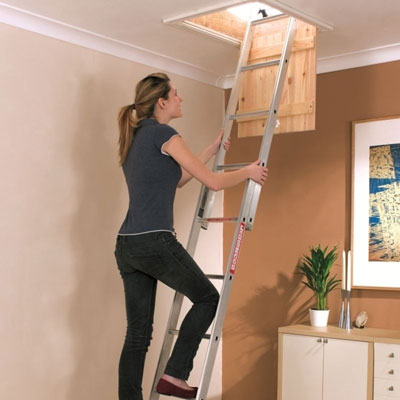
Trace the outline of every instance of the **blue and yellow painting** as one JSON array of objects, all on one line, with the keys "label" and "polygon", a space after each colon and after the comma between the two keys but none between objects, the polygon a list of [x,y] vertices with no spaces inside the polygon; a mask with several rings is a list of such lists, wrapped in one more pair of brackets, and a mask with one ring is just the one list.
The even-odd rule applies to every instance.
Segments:
[{"label": "blue and yellow painting", "polygon": [[370,163],[369,174],[369,249],[369,261],[400,261],[400,143],[398,144],[382,145],[370,147],[369,158]]}]

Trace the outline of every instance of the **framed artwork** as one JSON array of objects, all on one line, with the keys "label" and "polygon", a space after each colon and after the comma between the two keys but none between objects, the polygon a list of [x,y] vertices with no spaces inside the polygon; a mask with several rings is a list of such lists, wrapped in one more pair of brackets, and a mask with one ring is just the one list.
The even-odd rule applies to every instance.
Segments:
[{"label": "framed artwork", "polygon": [[353,273],[352,286],[375,289],[400,289],[400,116],[381,119],[353,122],[353,166],[352,189],[352,259]]}]

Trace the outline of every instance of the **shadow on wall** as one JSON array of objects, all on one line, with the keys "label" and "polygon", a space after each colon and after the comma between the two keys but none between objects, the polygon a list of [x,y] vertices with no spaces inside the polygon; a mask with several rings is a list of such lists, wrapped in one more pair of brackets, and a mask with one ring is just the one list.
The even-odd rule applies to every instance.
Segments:
[{"label": "shadow on wall", "polygon": [[[292,274],[290,278],[282,273],[278,273],[278,285],[274,287],[259,287],[250,301],[236,311],[233,311],[235,321],[241,321],[233,327],[223,331],[226,338],[233,343],[242,343],[242,349],[237,360],[237,365],[252,365],[250,370],[246,375],[241,376],[240,367],[237,376],[237,381],[231,382],[223,394],[223,400],[246,398],[254,400],[275,400],[277,395],[276,383],[277,379],[278,331],[278,327],[300,323],[304,323],[308,317],[308,309],[312,303],[312,298],[299,303],[298,297],[303,297],[305,286],[300,284],[302,276],[298,273]],[[266,382],[271,382],[271,377],[275,387],[266,386]]]},{"label": "shadow on wall", "polygon": [[116,149],[117,135],[116,110],[110,110],[110,106],[113,90],[109,82],[89,78],[82,86],[76,97],[77,126],[70,128],[74,139],[71,149],[71,163],[76,184],[74,192],[71,196],[77,205],[75,212],[70,218],[70,247],[74,254],[74,273],[77,284],[73,296],[69,299],[70,311],[68,318],[70,340],[73,344],[71,350],[74,369],[68,377],[68,389],[64,396],[57,395],[58,399],[73,400],[85,400],[89,399],[108,400],[117,398],[117,377],[118,363],[125,328],[124,323],[125,319],[123,297],[123,289],[113,254],[118,226],[121,215],[121,195],[124,189],[124,182],[117,164]]}]

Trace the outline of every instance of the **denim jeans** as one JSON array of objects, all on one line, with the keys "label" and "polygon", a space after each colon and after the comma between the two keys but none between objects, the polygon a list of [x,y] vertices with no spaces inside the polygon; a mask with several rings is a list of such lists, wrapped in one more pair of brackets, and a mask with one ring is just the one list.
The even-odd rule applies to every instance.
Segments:
[{"label": "denim jeans", "polygon": [[127,320],[127,332],[119,364],[119,400],[142,400],[142,378],[146,353],[151,340],[157,279],[189,298],[193,304],[182,322],[177,340],[164,373],[183,380],[187,380],[193,367],[193,361],[202,338],[214,318],[219,298],[219,293],[195,262],[171,232],[160,231],[137,235],[118,236],[115,253],[118,266],[124,285]]}]

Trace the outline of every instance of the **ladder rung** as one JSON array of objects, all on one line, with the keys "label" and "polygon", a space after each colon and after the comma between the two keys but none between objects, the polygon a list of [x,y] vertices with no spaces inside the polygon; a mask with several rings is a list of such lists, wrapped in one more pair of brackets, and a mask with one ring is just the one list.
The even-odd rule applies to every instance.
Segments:
[{"label": "ladder rung", "polygon": [[214,218],[199,218],[198,221],[201,222],[234,222],[238,221],[238,217],[216,217]]},{"label": "ladder rung", "polygon": [[[172,335],[177,335],[175,336],[179,335],[179,330],[173,329],[169,329],[168,333]],[[210,334],[206,334],[202,336],[204,337],[202,338],[206,339],[210,339],[211,335]]]},{"label": "ladder rung", "polygon": [[230,120],[234,120],[243,118],[256,117],[263,116],[267,116],[269,111],[270,110],[261,110],[263,111],[246,112],[242,112],[244,113],[230,115],[229,118]]},{"label": "ladder rung", "polygon": [[273,60],[266,62],[259,63],[253,64],[248,65],[241,67],[241,72],[251,70],[268,67],[270,66],[279,65],[280,61],[280,59],[276,59],[278,60]]},{"label": "ladder rung", "polygon": [[226,170],[239,169],[247,166],[251,164],[249,163],[240,163],[236,164],[229,164],[221,165],[217,166],[217,170]]},{"label": "ladder rung", "polygon": [[221,279],[223,280],[225,276],[225,275],[210,274],[206,274],[207,277],[211,279]]}]

